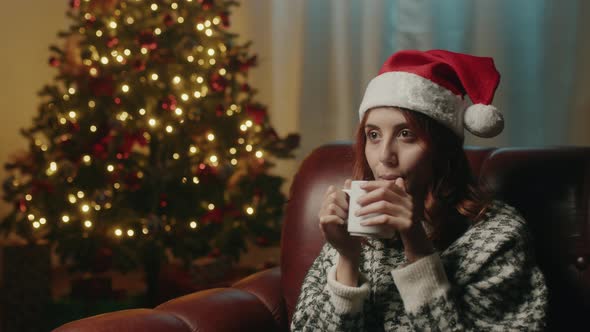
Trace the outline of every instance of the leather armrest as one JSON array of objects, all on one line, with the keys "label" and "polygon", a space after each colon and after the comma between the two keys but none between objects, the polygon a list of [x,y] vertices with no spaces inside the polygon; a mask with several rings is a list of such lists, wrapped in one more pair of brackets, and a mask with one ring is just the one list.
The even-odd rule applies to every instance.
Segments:
[{"label": "leather armrest", "polygon": [[268,308],[253,294],[239,289],[229,288],[216,288],[198,292],[172,300],[158,306],[155,310],[171,313],[181,320],[188,326],[190,331],[213,331],[217,332],[234,331],[277,331],[279,327]]},{"label": "leather armrest", "polygon": [[246,291],[258,297],[271,313],[274,319],[281,328],[281,330],[287,330],[287,318],[285,302],[282,296],[281,287],[281,272],[280,267],[275,267],[257,273],[243,279],[231,286],[235,288]]},{"label": "leather armrest", "polygon": [[216,288],[198,292],[171,300],[152,309],[135,309],[119,311],[95,316],[75,321],[57,328],[54,332],[105,332],[109,331],[148,332],[165,331],[169,332],[210,331],[220,332],[231,331],[279,331],[279,326],[266,306],[258,297],[249,292],[238,289],[228,288]]}]

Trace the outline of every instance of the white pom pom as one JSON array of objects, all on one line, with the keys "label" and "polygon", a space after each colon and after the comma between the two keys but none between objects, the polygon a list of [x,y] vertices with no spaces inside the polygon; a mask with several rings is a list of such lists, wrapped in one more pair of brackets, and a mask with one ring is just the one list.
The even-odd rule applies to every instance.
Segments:
[{"label": "white pom pom", "polygon": [[502,113],[495,107],[491,105],[475,104],[470,106],[465,110],[464,117],[464,124],[466,129],[473,134],[477,136],[487,138],[496,136],[504,129],[504,121]]}]

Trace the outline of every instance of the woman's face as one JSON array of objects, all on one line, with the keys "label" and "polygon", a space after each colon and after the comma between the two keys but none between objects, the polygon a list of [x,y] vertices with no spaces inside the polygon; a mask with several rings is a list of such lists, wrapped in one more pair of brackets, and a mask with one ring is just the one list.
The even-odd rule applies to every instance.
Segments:
[{"label": "woman's face", "polygon": [[366,137],[365,152],[366,159],[375,179],[394,181],[398,177],[402,177],[406,184],[407,191],[413,195],[423,195],[432,176],[431,158],[424,141],[419,138],[410,128],[405,116],[400,110],[390,107],[380,107],[368,111],[364,132]]}]

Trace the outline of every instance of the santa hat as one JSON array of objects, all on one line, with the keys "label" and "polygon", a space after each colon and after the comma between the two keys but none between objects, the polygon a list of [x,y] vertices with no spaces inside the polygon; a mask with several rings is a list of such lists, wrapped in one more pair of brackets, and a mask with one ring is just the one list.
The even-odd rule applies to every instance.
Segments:
[{"label": "santa hat", "polygon": [[[366,111],[376,107],[389,106],[401,107],[422,113],[440,122],[455,132],[458,136],[463,137],[463,128],[480,137],[492,137],[497,135],[503,130],[504,124],[503,116],[491,103],[500,79],[492,58],[474,56],[442,50],[422,51],[406,50],[394,53],[383,65],[378,75],[369,82],[359,109],[359,115],[361,119]],[[473,104],[468,107],[463,95],[468,95]]]}]

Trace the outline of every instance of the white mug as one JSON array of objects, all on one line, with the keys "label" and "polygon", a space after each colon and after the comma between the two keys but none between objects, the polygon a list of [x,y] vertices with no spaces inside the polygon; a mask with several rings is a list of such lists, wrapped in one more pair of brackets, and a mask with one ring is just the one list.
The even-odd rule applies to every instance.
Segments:
[{"label": "white mug", "polygon": [[356,216],[355,213],[361,207],[358,203],[358,198],[366,193],[366,191],[360,188],[361,184],[368,182],[366,181],[351,181],[351,189],[343,189],[343,191],[349,195],[349,205],[347,227],[348,232],[353,236],[360,236],[378,238],[393,238],[395,231],[393,228],[382,225],[374,225],[364,226],[360,224],[360,222],[376,215],[375,213],[362,216]]}]

